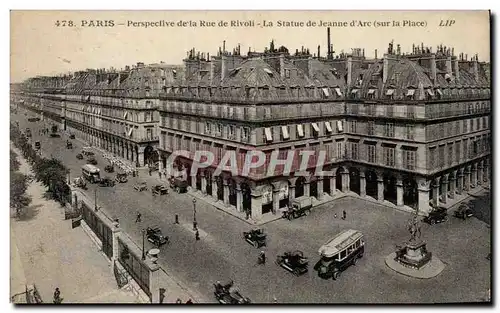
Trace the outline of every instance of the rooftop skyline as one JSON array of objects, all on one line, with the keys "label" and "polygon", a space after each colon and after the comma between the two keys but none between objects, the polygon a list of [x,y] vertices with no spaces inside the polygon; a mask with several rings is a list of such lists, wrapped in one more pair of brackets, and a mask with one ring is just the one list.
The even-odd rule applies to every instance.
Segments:
[{"label": "rooftop skyline", "polygon": [[[321,56],[327,56],[327,40],[326,27],[277,27],[277,21],[322,21],[337,22],[354,20],[359,21],[425,21],[428,27],[390,27],[386,28],[364,27],[331,27],[331,42],[337,55],[343,51],[350,54],[351,48],[364,48],[366,58],[374,58],[376,48],[380,59],[387,50],[387,44],[391,41],[401,45],[401,52],[408,53],[412,51],[412,45],[422,43],[433,48],[441,44],[454,49],[456,57],[461,53],[467,54],[469,59],[477,53],[480,61],[490,61],[490,33],[489,16],[487,11],[347,11],[313,11],[305,13],[298,11],[235,11],[227,12],[209,11],[203,12],[191,11],[11,11],[11,82],[20,82],[30,77],[57,75],[92,68],[122,68],[141,62],[147,64],[163,62],[170,64],[181,64],[187,52],[194,47],[198,51],[215,55],[225,40],[227,52],[240,45],[242,54],[246,54],[248,50],[263,51],[273,39],[276,46],[286,46],[293,55],[296,49],[309,48],[311,54],[316,53],[317,45],[321,45]],[[257,23],[273,22],[274,27],[227,28],[213,27],[174,27],[146,28],[119,26],[119,22],[166,21],[212,21],[246,21],[253,20]],[[114,20],[115,27],[80,28],[81,20]],[[79,27],[56,27],[55,21],[74,21]],[[456,25],[449,27],[439,27],[440,20],[456,20]]]}]

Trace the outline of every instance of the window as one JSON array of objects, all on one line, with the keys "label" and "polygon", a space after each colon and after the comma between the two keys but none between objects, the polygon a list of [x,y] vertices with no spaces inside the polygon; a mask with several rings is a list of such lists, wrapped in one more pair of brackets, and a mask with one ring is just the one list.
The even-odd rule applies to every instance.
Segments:
[{"label": "window", "polygon": [[320,130],[318,124],[316,123],[311,123],[312,128],[315,136],[318,136],[320,134]]},{"label": "window", "polygon": [[367,131],[368,135],[374,135],[375,133],[375,122],[373,121],[368,121],[367,124]]},{"label": "window", "polygon": [[285,69],[285,76],[286,78],[290,78],[290,70],[289,69]]},{"label": "window", "polygon": [[461,146],[460,141],[456,141],[458,142],[455,142],[455,158],[456,163],[459,163],[460,161],[461,153],[460,148],[461,150]]},{"label": "window", "polygon": [[467,140],[469,139],[463,139],[463,156],[464,160],[466,160],[468,156],[468,149]]},{"label": "window", "polygon": [[429,161],[430,169],[433,169],[437,167],[437,158],[436,147],[430,147],[429,150]]},{"label": "window", "polygon": [[210,134],[211,126],[209,122],[206,122],[205,125],[205,134]]},{"label": "window", "polygon": [[228,138],[230,139],[234,139],[235,131],[235,126],[233,125],[229,125],[228,130]]},{"label": "window", "polygon": [[394,91],[396,90],[392,89],[387,89],[386,93],[387,99],[393,100],[394,98]]},{"label": "window", "polygon": [[384,157],[385,165],[388,166],[394,167],[395,165],[395,149],[394,147],[384,146]]},{"label": "window", "polygon": [[463,133],[468,133],[468,120],[464,120],[463,123]]},{"label": "window", "polygon": [[297,127],[297,136],[300,137],[304,137],[304,129],[302,124],[298,124]]},{"label": "window", "polygon": [[416,162],[416,150],[408,149],[403,149],[403,168],[410,170],[415,170]]},{"label": "window", "polygon": [[250,132],[249,128],[245,127],[242,127],[241,130],[241,141],[246,142],[250,141],[249,140],[249,136]]},{"label": "window", "polygon": [[375,99],[376,97],[376,89],[369,89],[368,92],[368,99]]},{"label": "window", "polygon": [[440,145],[439,148],[438,152],[439,154],[439,167],[444,167],[445,163],[445,145]]},{"label": "window", "polygon": [[265,128],[264,131],[264,142],[271,142],[273,139],[272,133],[272,129],[270,128]]},{"label": "window", "polygon": [[460,121],[456,121],[455,124],[455,135],[459,135],[460,133]]},{"label": "window", "polygon": [[337,121],[337,131],[339,132],[343,132],[343,126],[342,121]]},{"label": "window", "polygon": [[357,121],[351,121],[349,122],[350,126],[350,130],[352,133],[356,133],[357,131]]},{"label": "window", "polygon": [[221,136],[222,134],[223,128],[222,124],[217,124],[217,135]]},{"label": "window", "polygon": [[383,134],[387,137],[394,137],[394,124],[392,123],[386,123],[385,126],[385,134]]},{"label": "window", "polygon": [[282,140],[286,140],[290,138],[289,136],[288,127],[289,126],[283,125],[285,126],[281,126],[281,130]]},{"label": "window", "polygon": [[413,140],[414,138],[414,126],[412,125],[406,125],[406,138],[410,140]]},{"label": "window", "polygon": [[376,145],[374,144],[369,144],[367,145],[368,155],[368,162],[371,163],[375,163],[377,162],[376,153]]},{"label": "window", "polygon": [[433,90],[429,88],[429,89],[426,90],[426,99],[428,100],[432,100],[434,96],[434,94]]},{"label": "window", "polygon": [[449,166],[453,163],[453,154],[454,150],[453,147],[453,143],[449,143],[451,144],[448,144],[448,150],[447,161],[449,162],[447,162]]},{"label": "window", "polygon": [[342,141],[338,141],[337,144],[337,157],[338,159],[342,159],[343,157],[343,148]]},{"label": "window", "polygon": [[409,100],[413,100],[414,98],[415,89],[408,89],[407,91],[406,98]]},{"label": "window", "polygon": [[332,129],[331,124],[330,122],[325,122],[325,126],[326,130],[328,133],[332,133]]},{"label": "window", "polygon": [[356,142],[350,142],[351,158],[351,159],[356,160],[358,159],[358,143]]}]

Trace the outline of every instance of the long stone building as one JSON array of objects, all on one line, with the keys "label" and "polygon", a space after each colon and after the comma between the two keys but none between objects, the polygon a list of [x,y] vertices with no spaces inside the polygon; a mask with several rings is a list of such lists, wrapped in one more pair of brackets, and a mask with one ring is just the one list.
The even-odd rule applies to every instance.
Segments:
[{"label": "long stone building", "polygon": [[[86,71],[72,77],[35,78],[13,93],[14,102],[33,108],[48,117],[78,131],[80,135],[100,146],[144,165],[144,153],[152,163],[157,159],[161,171],[167,164],[167,159],[174,151],[187,150],[190,154],[176,159],[175,166],[190,173],[196,151],[210,151],[216,156],[212,166],[188,177],[189,184],[204,194],[241,212],[246,211],[255,219],[261,219],[263,214],[275,214],[293,199],[304,196],[326,201],[340,194],[357,194],[400,209],[427,214],[433,206],[461,197],[471,189],[488,182],[491,170],[490,105],[490,65],[442,46],[434,50],[422,44],[413,46],[411,53],[403,53],[399,45],[390,44],[381,58],[367,59],[362,48],[352,49],[351,53],[334,54],[328,30],[326,55],[321,57],[319,45],[315,54],[304,48],[290,52],[285,46],[275,47],[274,41],[262,52],[249,51],[243,56],[239,46],[228,52],[224,44],[214,56],[190,50],[182,67],[138,65],[126,71]],[[257,150],[264,152],[267,160],[261,167],[236,175],[228,171],[215,176],[215,168],[228,150],[235,153],[239,169],[243,168],[247,152]],[[284,160],[290,151],[295,156],[290,175],[282,176],[283,166],[277,166],[276,171],[267,171],[272,153]],[[323,170],[332,172],[328,177],[314,175],[320,150],[326,154]],[[301,165],[300,154],[311,151],[306,176],[294,176]],[[52,82],[50,86],[36,84],[41,81]]]}]

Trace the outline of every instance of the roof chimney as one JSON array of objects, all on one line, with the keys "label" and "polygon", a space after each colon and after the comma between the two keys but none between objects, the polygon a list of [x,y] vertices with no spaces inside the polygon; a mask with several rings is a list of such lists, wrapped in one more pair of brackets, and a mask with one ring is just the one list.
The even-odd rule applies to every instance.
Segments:
[{"label": "roof chimney", "polygon": [[[327,54],[327,58],[330,59],[331,57],[331,44],[330,31],[330,27],[327,27],[327,43],[328,47]],[[318,54],[319,56],[319,53]]]},{"label": "roof chimney", "polygon": [[280,74],[281,78],[285,78],[285,58],[284,54],[280,54],[279,58],[280,66]]},{"label": "roof chimney", "polygon": [[223,49],[222,47],[223,51],[223,54],[225,54],[226,50],[225,45],[226,41],[224,39],[223,44]]},{"label": "roof chimney", "polygon": [[452,63],[451,56],[448,55],[446,61],[445,68],[446,66],[446,72],[451,76],[453,72],[452,69]]},{"label": "roof chimney", "polygon": [[477,56],[473,59],[472,63],[473,67],[473,72],[476,83],[479,81],[479,66]]},{"label": "roof chimney", "polygon": [[227,70],[227,66],[226,61],[227,63],[226,56],[223,54],[221,58],[221,81],[223,81],[226,75]]},{"label": "roof chimney", "polygon": [[375,49],[375,59],[377,59],[377,49]]},{"label": "roof chimney", "polygon": [[388,54],[385,54],[383,60],[383,82],[385,85],[388,77],[388,71],[389,63]]},{"label": "roof chimney", "polygon": [[430,77],[433,83],[436,82],[437,77],[437,73],[436,64],[435,54],[433,54],[432,53],[430,62],[431,68],[431,77]]},{"label": "roof chimney", "polygon": [[347,85],[350,86],[351,86],[352,80],[352,56],[349,55],[347,59]]},{"label": "roof chimney", "polygon": [[459,62],[458,58],[456,58],[453,63],[454,67],[454,70],[457,83],[458,82],[460,78],[459,67]]},{"label": "roof chimney", "polygon": [[215,68],[215,63],[214,61],[210,61],[210,78],[211,86],[213,81],[214,80]]},{"label": "roof chimney", "polygon": [[320,45],[318,45],[317,50],[317,54],[319,60],[320,57]]}]

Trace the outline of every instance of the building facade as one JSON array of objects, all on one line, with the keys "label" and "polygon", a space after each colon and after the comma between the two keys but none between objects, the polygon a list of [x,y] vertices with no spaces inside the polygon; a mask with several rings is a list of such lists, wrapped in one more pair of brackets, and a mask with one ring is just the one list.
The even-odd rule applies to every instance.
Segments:
[{"label": "building facade", "polygon": [[[159,153],[149,160],[158,162],[161,172],[166,168],[168,156],[177,151],[188,151],[187,155],[177,156],[174,166],[188,173],[188,181],[192,188],[241,212],[247,212],[255,219],[261,219],[263,214],[276,214],[294,198],[311,197],[318,201],[326,201],[342,194],[356,194],[400,209],[427,214],[434,206],[462,196],[472,188],[488,183],[491,171],[490,90],[489,64],[461,54],[456,56],[454,50],[440,45],[435,51],[423,45],[413,46],[411,53],[404,53],[391,42],[381,58],[367,59],[362,48],[352,49],[351,53],[334,54],[328,30],[327,56],[320,56],[320,46],[314,54],[303,48],[292,53],[284,46],[276,48],[273,41],[263,52],[248,51],[244,56],[237,45],[230,53],[223,44],[215,56],[190,50],[182,68],[168,67],[158,76],[139,64],[123,78],[122,73],[86,73],[97,77],[82,89],[71,86],[76,77],[64,83],[63,100],[49,105],[44,102],[43,113],[52,117],[62,116],[66,123],[97,144],[125,158],[138,158],[140,166],[145,163],[140,155],[150,146]],[[26,105],[45,99],[47,92],[24,86],[21,97]],[[241,170],[253,160],[246,158],[251,151],[261,151],[267,156],[264,164],[245,173]],[[210,151],[215,158],[209,167],[194,171],[197,151]],[[220,163],[226,164],[228,151],[236,157],[237,173],[227,170],[218,175],[217,168]],[[281,160],[293,155],[290,174],[283,175],[284,165],[273,166],[270,161],[273,155]],[[316,175],[318,162],[329,175]]]}]

